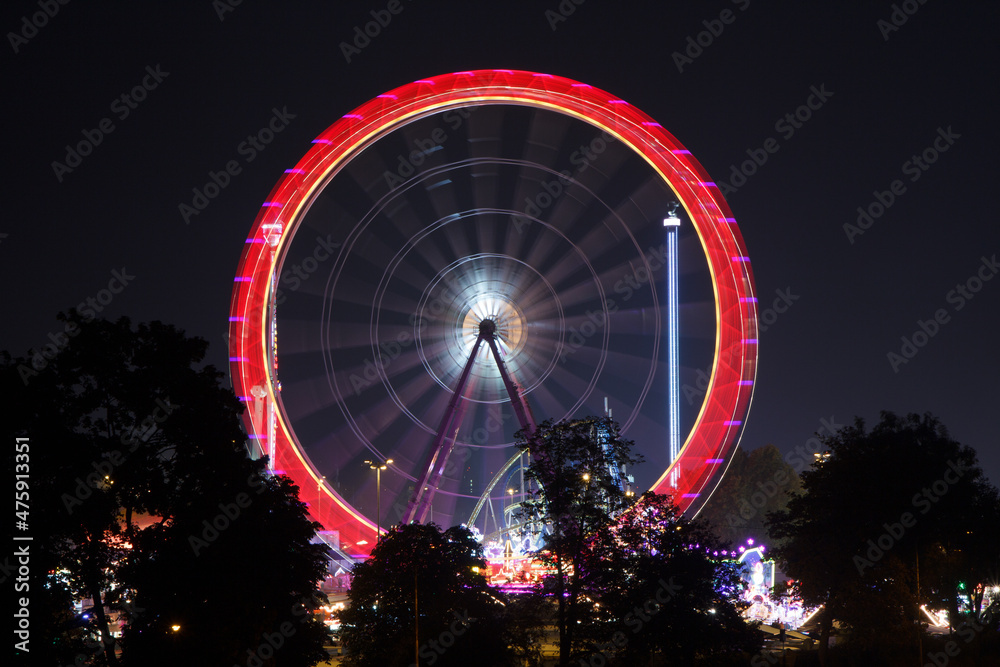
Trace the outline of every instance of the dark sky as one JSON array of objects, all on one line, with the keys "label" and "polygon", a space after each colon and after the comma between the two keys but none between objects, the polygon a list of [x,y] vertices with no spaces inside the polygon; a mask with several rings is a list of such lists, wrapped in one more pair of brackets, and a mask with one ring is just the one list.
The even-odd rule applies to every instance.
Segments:
[{"label": "dark sky", "polygon": [[[224,0],[191,3],[68,3],[49,19],[35,2],[7,2],[3,7],[6,193],[0,252],[4,289],[1,347],[18,354],[43,346],[59,327],[54,315],[107,289],[116,271],[131,278],[101,314],[170,322],[211,341],[211,362],[226,369],[225,334],[232,283],[244,238],[271,188],[333,121],[382,92],[436,74],[482,68],[510,68],[562,75],[611,91],[654,118],[689,148],[716,181],[739,186],[726,197],[739,222],[755,272],[763,322],[756,390],[742,443],[750,449],[771,442],[787,453],[827,424],[877,419],[880,410],[935,413],[956,439],[975,448],[991,481],[1000,484],[1000,454],[997,437],[1000,303],[1000,235],[990,197],[998,180],[998,4],[986,1],[804,3],[718,0],[704,3],[632,2],[400,2],[401,11],[348,63],[341,46],[387,2],[243,2],[223,12]],[[239,160],[242,170],[200,214],[186,222],[177,208],[230,160]],[[268,123],[276,109],[290,114],[287,126],[251,162],[239,144]],[[87,135],[101,140],[70,172],[53,165]],[[733,183],[733,170],[769,141],[772,151],[752,175]],[[131,108],[120,98],[145,80],[151,90]],[[917,335],[920,348],[902,349],[923,323],[932,336]],[[861,207],[879,215],[854,231]],[[912,356],[894,366],[887,354]]]}]

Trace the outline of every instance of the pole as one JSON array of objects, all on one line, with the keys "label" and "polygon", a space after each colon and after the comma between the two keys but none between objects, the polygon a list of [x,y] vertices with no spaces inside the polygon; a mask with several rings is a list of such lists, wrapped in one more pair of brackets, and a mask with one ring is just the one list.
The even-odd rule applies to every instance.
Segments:
[{"label": "pole", "polygon": [[419,667],[419,632],[418,628],[419,624],[418,601],[417,574],[416,564],[414,564],[414,590],[415,612],[415,663],[416,667]]},{"label": "pole", "polygon": [[377,528],[377,532],[376,541],[378,542],[380,539],[380,519],[381,515],[380,508],[380,492],[381,488],[380,481],[380,477],[381,467],[376,468],[377,476],[377,514],[376,518]]},{"label": "pole", "polygon": [[919,555],[919,544],[915,543],[916,578],[916,603],[918,608],[916,611],[918,621],[916,625],[918,636],[918,658],[917,665],[923,665],[922,632],[919,614],[920,608],[920,578]]}]

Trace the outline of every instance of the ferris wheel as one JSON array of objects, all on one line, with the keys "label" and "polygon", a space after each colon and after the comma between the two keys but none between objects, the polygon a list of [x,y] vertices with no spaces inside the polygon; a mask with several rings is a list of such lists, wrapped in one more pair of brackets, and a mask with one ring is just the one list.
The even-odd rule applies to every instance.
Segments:
[{"label": "ferris wheel", "polygon": [[[335,122],[280,180],[264,204],[246,240],[234,285],[230,317],[230,361],[234,389],[247,406],[244,419],[249,436],[274,472],[290,475],[330,540],[346,555],[367,555],[381,527],[410,520],[477,526],[484,535],[510,522],[511,508],[525,493],[513,434],[544,419],[563,420],[611,412],[647,463],[633,471],[636,487],[671,494],[681,509],[695,513],[713,491],[741,435],[756,375],[757,307],[750,264],[741,236],[724,198],[692,155],[662,126],[623,100],[594,87],[557,76],[510,70],[479,70],[423,79],[378,96]],[[700,373],[709,383],[681,396]]]}]

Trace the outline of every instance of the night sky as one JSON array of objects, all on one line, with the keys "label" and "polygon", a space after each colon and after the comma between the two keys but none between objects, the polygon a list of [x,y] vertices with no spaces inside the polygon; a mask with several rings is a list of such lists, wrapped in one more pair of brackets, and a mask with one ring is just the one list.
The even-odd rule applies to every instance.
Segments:
[{"label": "night sky", "polygon": [[[233,278],[247,233],[272,187],[331,123],[376,95],[418,79],[461,70],[507,68],[562,75],[607,90],[652,116],[685,145],[722,187],[742,231],[755,275],[762,320],[757,384],[742,444],[751,449],[771,442],[787,453],[830,424],[848,424],[857,415],[874,425],[881,410],[934,413],[961,443],[974,447],[991,482],[1000,485],[1000,448],[997,438],[1000,302],[1000,232],[988,202],[997,182],[998,4],[985,1],[817,3],[718,0],[710,3],[570,2],[243,2],[59,4],[54,17],[43,14],[44,2],[6,2],[3,8],[6,202],[0,230],[0,264],[4,286],[0,348],[19,354],[44,346],[61,327],[54,315],[114,287],[117,291],[100,315],[169,322],[211,342],[209,363],[227,369],[225,338]],[[180,207],[232,160],[240,169],[202,211],[186,217]],[[390,19],[362,49],[350,44],[372,15]],[[267,146],[245,142],[277,116],[281,129]],[[89,138],[93,150],[78,160],[66,150]]]}]

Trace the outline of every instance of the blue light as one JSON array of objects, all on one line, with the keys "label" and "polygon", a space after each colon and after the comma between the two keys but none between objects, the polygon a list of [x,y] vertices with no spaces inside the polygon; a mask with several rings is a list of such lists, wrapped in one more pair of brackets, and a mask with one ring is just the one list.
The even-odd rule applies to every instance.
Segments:
[{"label": "blue light", "polygon": [[[670,461],[673,465],[679,456],[680,438],[679,409],[679,365],[678,332],[679,328],[678,315],[678,285],[677,238],[680,220],[674,209],[663,223],[667,227],[668,309],[667,315],[668,343],[668,404],[669,426],[668,437]],[[678,470],[675,468],[672,474],[671,485],[676,488],[678,480]]]}]

